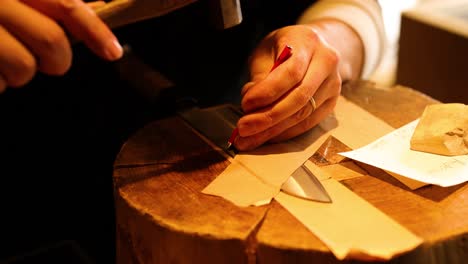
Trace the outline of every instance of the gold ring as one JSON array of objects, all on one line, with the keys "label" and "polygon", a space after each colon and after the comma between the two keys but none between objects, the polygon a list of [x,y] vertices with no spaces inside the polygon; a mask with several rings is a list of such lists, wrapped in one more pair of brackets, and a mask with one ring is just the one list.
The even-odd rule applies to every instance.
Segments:
[{"label": "gold ring", "polygon": [[316,109],[316,103],[313,96],[311,96],[309,100],[310,103],[312,107],[312,111],[313,113]]}]

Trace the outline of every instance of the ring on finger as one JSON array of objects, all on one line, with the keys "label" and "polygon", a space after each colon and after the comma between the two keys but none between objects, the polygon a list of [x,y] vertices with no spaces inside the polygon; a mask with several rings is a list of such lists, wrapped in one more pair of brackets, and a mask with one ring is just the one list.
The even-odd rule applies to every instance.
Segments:
[{"label": "ring on finger", "polygon": [[310,105],[311,103],[312,108],[312,112],[314,112],[316,109],[317,108],[315,100],[313,96],[311,96],[309,100]]}]

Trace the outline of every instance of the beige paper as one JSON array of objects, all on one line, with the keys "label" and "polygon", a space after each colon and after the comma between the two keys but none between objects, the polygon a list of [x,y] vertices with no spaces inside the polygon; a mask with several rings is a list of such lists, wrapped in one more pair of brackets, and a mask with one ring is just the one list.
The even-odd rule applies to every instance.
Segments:
[{"label": "beige paper", "polygon": [[297,198],[281,192],[274,198],[320,239],[324,242],[339,260],[349,257],[364,259],[389,260],[394,256],[411,250],[421,244],[422,240],[351,191],[336,180],[331,178],[323,170],[307,160],[306,166],[319,178],[332,199],[334,203],[320,203]]},{"label": "beige paper", "polygon": [[[236,201],[236,205],[243,206],[253,205],[258,206],[270,203],[271,199],[281,190],[276,186],[269,184],[254,176],[254,174],[250,177],[246,177],[244,176],[246,168],[233,159],[231,165],[225,170],[207,187],[202,192],[214,195],[221,196],[230,201]],[[248,195],[241,195],[245,192],[245,188],[256,190],[256,192],[249,192]],[[229,185],[229,189],[225,187]]]},{"label": "beige paper", "polygon": [[343,97],[340,97],[335,108],[334,115],[330,116],[309,132],[287,142],[263,146],[253,151],[237,154],[230,165],[209,185],[202,192],[206,194],[221,196],[239,206],[258,205],[270,200],[275,196],[280,187],[294,171],[310,157],[311,157],[327,138],[332,135],[345,144],[352,148],[357,148],[365,145],[393,130],[389,125],[354,104]]}]

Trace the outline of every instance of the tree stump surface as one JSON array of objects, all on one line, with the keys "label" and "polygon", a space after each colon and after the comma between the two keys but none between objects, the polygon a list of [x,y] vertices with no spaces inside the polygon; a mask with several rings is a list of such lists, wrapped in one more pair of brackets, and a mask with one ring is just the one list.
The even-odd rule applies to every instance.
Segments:
[{"label": "tree stump surface", "polygon": [[[325,245],[279,204],[274,201],[266,206],[240,208],[221,198],[202,194],[201,190],[226,168],[230,162],[194,133],[192,129],[177,116],[161,120],[154,121],[137,132],[123,145],[114,165],[114,180],[117,226],[117,263],[330,263],[359,263],[359,260],[338,261]],[[353,173],[340,173],[340,182],[364,199],[423,239],[423,245],[412,251],[392,259],[389,263],[466,263],[468,256],[468,184],[463,184],[446,188],[431,185],[412,191],[382,170],[360,163],[341,158],[336,153],[349,149],[344,144],[334,139],[326,150],[320,148],[310,160],[328,170],[337,169],[332,165],[338,163],[352,169]],[[426,105],[439,102],[408,87],[397,86],[384,89],[364,81],[345,84],[341,92],[344,96],[361,107],[396,128],[403,126],[421,115]]]}]

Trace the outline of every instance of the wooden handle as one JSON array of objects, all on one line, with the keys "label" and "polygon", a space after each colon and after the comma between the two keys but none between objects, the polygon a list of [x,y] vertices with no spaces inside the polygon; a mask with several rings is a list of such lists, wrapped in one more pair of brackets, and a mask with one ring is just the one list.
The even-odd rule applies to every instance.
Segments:
[{"label": "wooden handle", "polygon": [[113,16],[118,14],[123,10],[127,8],[132,5],[135,1],[136,0],[114,0],[112,1],[105,4],[106,5],[99,6],[96,8],[94,8],[94,10],[99,17],[104,20],[105,20]]},{"label": "wooden handle", "polygon": [[[102,7],[97,10],[98,14],[110,28],[115,28],[129,24],[156,17],[161,16],[197,1],[198,0],[173,0],[169,1],[165,0],[126,0],[129,2],[127,6],[123,2],[119,4],[118,3],[114,3],[115,6]],[[108,4],[112,4],[114,2],[121,2],[120,0],[114,0]],[[118,5],[124,5],[118,9]],[[107,11],[101,10],[103,8],[107,9]],[[110,11],[109,16],[105,15]]]},{"label": "wooden handle", "polygon": [[[101,18],[105,23],[107,19],[108,19],[116,17],[116,15],[121,14],[119,13],[132,5],[132,3],[136,0],[114,0],[112,1],[102,5],[96,5],[96,7],[92,7],[95,12],[99,18]],[[75,44],[79,42],[81,42],[75,38],[75,37],[67,32],[68,37],[71,44]],[[106,24],[110,27],[107,23]]]},{"label": "wooden handle", "polygon": [[[94,10],[98,15],[110,28],[114,28],[125,25],[156,17],[161,16],[195,2],[198,0],[173,0],[169,1],[165,0],[114,0],[104,5],[98,5]],[[209,12],[213,19],[214,24],[218,28],[224,29],[232,27],[242,22],[242,14],[239,0],[209,0]]]}]

